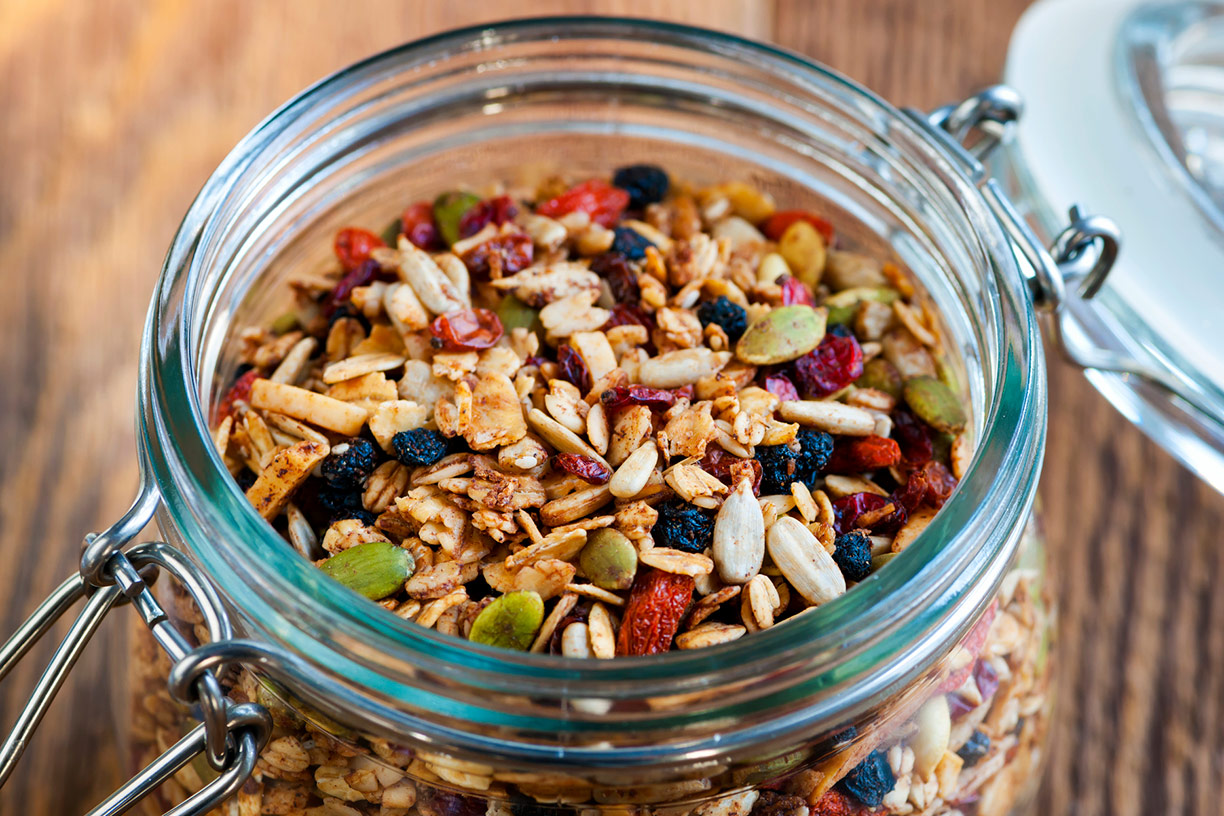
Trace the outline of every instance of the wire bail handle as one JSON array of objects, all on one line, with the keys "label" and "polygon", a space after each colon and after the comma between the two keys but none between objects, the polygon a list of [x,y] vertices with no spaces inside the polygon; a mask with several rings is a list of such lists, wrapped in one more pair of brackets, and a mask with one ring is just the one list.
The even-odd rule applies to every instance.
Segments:
[{"label": "wire bail handle", "polygon": [[[78,571],[57,587],[0,647],[0,683],[32,648],[81,599],[85,604],[55,651],[0,748],[0,786],[10,777],[31,737],[89,640],[112,607],[129,604],[136,609],[160,648],[170,657],[176,682],[170,687],[171,698],[188,707],[202,722],[93,809],[86,816],[116,816],[126,812],[202,753],[219,775],[170,811],[166,816],[202,816],[236,793],[250,776],[272,730],[271,717],[263,706],[251,703],[235,704],[224,692],[217,677],[221,669],[234,661],[226,658],[228,644],[235,643],[231,622],[220,598],[206,576],[182,552],[163,542],[147,541],[123,550],[152,519],[161,498],[143,466],[138,496],[126,513],[102,533],[86,535]],[[163,569],[180,583],[202,614],[211,642],[205,645],[212,661],[206,665],[195,657],[205,646],[193,648],[152,593],[151,586]]]}]

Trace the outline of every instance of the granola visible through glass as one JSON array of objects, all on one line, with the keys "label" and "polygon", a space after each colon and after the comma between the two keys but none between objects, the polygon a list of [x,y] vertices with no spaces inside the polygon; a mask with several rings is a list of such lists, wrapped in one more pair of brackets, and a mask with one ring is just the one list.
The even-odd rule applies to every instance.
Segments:
[{"label": "granola visible through glass", "polygon": [[[954,490],[973,452],[967,413],[931,303],[897,264],[841,247],[835,225],[816,211],[777,209],[770,196],[740,181],[692,188],[650,164],[619,168],[609,179],[547,179],[535,189],[454,190],[411,205],[381,234],[355,225],[335,234],[332,274],[293,280],[296,309],[241,334],[243,367],[216,406],[216,446],[253,505],[294,548],[330,576],[409,622],[493,647],[605,660],[711,647],[772,628],[852,590],[914,541]],[[858,739],[835,766],[802,771],[767,789],[750,789],[696,808],[702,816],[861,813],[1004,814],[1035,767],[1045,726],[1044,606],[1034,570],[1014,570],[1003,593],[951,657],[937,690],[900,735]],[[495,769],[456,768],[372,747],[390,772],[353,782],[370,754],[332,753],[313,726],[282,730],[259,773],[286,805],[251,813],[294,813],[333,802],[359,814],[447,811],[403,774],[482,794],[500,786]]]}]

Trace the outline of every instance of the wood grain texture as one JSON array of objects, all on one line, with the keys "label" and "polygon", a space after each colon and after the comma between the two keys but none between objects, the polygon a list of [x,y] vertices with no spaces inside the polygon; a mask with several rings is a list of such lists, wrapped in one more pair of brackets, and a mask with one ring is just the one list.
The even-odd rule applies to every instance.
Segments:
[{"label": "wood grain texture", "polygon": [[[233,143],[275,106],[311,81],[371,52],[445,28],[525,13],[627,13],[688,21],[769,40],[814,56],[899,103],[927,107],[959,97],[999,77],[1010,31],[1026,0],[719,0],[504,0],[500,3],[371,1],[360,6],[305,0],[291,3],[5,0],[0,6],[0,321],[0,561],[0,631],[9,631],[77,560],[80,536],[120,514],[135,485],[132,424],[138,337],[149,293],[173,231],[195,192]],[[1050,434],[1043,491],[1054,572],[1062,582],[1061,682],[1057,737],[1039,806],[1042,814],[1218,814],[1224,777],[1224,592],[1224,499],[1203,486],[1126,423],[1071,368],[1052,360]],[[84,658],[0,799],[0,813],[52,816],[82,813],[115,784],[117,769],[110,748],[112,671],[101,644]],[[0,687],[2,723],[10,722],[36,673],[27,665]]]}]

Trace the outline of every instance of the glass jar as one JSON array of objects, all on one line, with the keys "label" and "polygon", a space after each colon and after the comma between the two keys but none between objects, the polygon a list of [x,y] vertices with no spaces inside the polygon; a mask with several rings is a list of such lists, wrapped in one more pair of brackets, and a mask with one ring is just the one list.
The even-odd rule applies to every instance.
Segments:
[{"label": "glass jar", "polygon": [[[573,19],[516,22],[441,35],[371,58],[318,83],[284,106],[242,141],[206,184],[173,239],[145,332],[138,422],[148,489],[133,512],[156,505],[162,534],[211,582],[242,639],[193,648],[228,633],[194,603],[203,590],[161,581],[158,597],[193,651],[169,660],[143,627],[131,650],[128,737],[135,772],[210,713],[175,703],[164,682],[173,662],[175,698],[216,668],[233,700],[259,702],[272,712],[275,729],[254,774],[222,812],[454,816],[547,810],[722,815],[829,813],[831,785],[896,813],[1004,815],[1022,809],[1035,782],[1050,714],[1050,598],[1031,515],[1045,441],[1047,381],[1029,279],[1010,225],[979,186],[972,159],[952,142],[853,83],[796,55],[722,34],[644,21]],[[975,454],[953,496],[919,539],[846,595],[780,626],[716,648],[629,660],[580,662],[490,649],[405,622],[332,582],[296,553],[252,510],[215,451],[206,420],[233,375],[235,327],[270,321],[287,306],[287,278],[327,263],[330,235],[347,223],[377,223],[408,201],[446,189],[562,168],[579,176],[646,159],[697,183],[747,179],[789,208],[813,205],[830,214],[847,244],[909,268],[934,301],[955,354],[950,371],[971,410]],[[201,756],[163,786],[157,806],[166,809],[217,775]]]}]

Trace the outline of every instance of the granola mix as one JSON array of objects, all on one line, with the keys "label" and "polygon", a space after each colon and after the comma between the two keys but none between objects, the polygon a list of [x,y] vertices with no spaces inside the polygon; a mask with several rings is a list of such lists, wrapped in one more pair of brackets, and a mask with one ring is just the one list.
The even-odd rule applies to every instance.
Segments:
[{"label": "granola mix", "polygon": [[[455,191],[411,206],[381,236],[353,226],[334,236],[335,270],[294,280],[295,310],[242,334],[242,369],[217,406],[216,447],[257,510],[302,554],[330,576],[408,621],[485,645],[581,658],[609,659],[715,646],[771,628],[849,591],[914,541],[955,487],[973,451],[965,411],[931,305],[898,265],[839,248],[833,224],[814,212],[776,209],[771,197],[742,182],[691,190],[651,165],[636,165],[603,180],[548,179],[536,190]],[[943,669],[942,685],[897,734],[854,734],[831,758],[760,791],[710,778],[630,799],[586,785],[531,785],[470,762],[428,757],[375,741],[344,743],[299,720],[284,716],[256,777],[234,806],[241,814],[442,814],[458,810],[448,789],[491,797],[490,814],[511,787],[532,800],[572,806],[707,799],[721,790],[741,789],[695,808],[701,816],[860,813],[1006,813],[1035,767],[1045,726],[1044,609],[1032,570],[1015,570],[1001,595]],[[156,706],[156,683],[142,725],[151,746],[166,740]],[[259,700],[258,681],[243,674],[236,693]]]}]

